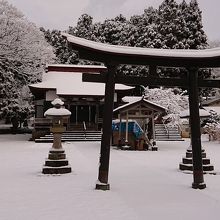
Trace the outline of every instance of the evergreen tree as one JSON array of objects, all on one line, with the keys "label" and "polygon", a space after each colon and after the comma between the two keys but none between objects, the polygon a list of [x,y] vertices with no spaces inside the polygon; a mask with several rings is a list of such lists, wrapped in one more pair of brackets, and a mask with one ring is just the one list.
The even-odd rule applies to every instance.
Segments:
[{"label": "evergreen tree", "polygon": [[100,36],[97,36],[97,40],[104,43],[107,43],[115,45],[123,45],[130,46],[131,42],[130,41],[130,35],[134,34],[133,33],[132,30],[132,26],[129,21],[127,21],[125,17],[123,15],[119,15],[113,19],[107,19],[101,24],[99,24],[99,29],[98,34],[99,32]]},{"label": "evergreen tree", "polygon": [[86,14],[84,14],[78,19],[77,26],[73,28],[74,27],[69,27],[68,33],[74,35],[78,37],[84,38],[90,40],[91,40],[93,25],[93,19],[90,15]]},{"label": "evergreen tree", "polygon": [[160,6],[159,7],[158,14],[158,18],[156,23],[158,28],[158,29],[159,38],[162,42],[161,48],[168,49],[166,48],[172,49],[176,47],[174,46],[178,43],[177,34],[179,30],[179,28],[177,24],[178,16],[178,4],[174,1],[176,0],[164,0]]},{"label": "evergreen tree", "polygon": [[[93,23],[93,18],[87,14],[83,14],[78,21],[76,27],[70,27],[68,33],[87,39],[94,41],[116,45],[130,46],[135,47],[157,48],[178,49],[199,49],[207,47],[207,39],[203,30],[201,18],[201,13],[196,0],[192,0],[188,5],[185,0],[184,0],[179,4],[174,0],[164,0],[157,10],[152,7],[149,7],[145,9],[143,14],[132,16],[128,21],[122,14],[112,19],[107,19],[103,22]],[[127,75],[148,75],[148,67],[141,66],[135,67],[124,65],[119,68],[119,73]],[[185,70],[175,69],[162,69],[160,68],[157,73],[162,76],[170,76],[183,77],[187,74]],[[69,63],[75,62],[75,55],[71,62],[67,61],[67,56],[69,56],[63,46],[58,45],[52,44],[56,49],[56,53],[59,58],[60,62]],[[199,76],[205,78],[210,76],[210,71],[201,71]]]},{"label": "evergreen tree", "polygon": [[199,8],[197,0],[191,0],[191,1],[188,6],[185,10],[184,18],[186,22],[186,26],[188,31],[188,35],[186,37],[186,45],[188,45],[189,49],[203,49],[207,47],[208,46],[207,37],[203,29],[202,20],[202,13],[200,9]]},{"label": "evergreen tree", "polygon": [[152,7],[148,7],[150,8],[145,9],[143,14],[139,17],[138,22],[136,22],[134,23],[134,17],[130,19],[134,24],[138,29],[138,37],[136,41],[136,46],[140,47],[155,48],[161,48],[162,44],[158,30],[158,25],[157,27],[156,23],[158,19],[158,11]]},{"label": "evergreen tree", "polygon": [[57,59],[56,62],[63,64],[77,64],[79,61],[77,55],[70,49],[69,49],[65,38],[61,35],[61,31],[55,30],[49,31],[51,30],[45,30],[44,28],[40,28],[40,29],[44,34],[45,38],[50,45],[53,46],[55,54]]}]

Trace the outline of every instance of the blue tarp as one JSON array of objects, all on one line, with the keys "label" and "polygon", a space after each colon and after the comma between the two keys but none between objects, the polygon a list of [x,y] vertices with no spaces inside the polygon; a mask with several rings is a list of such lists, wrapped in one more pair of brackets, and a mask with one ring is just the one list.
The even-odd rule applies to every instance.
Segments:
[{"label": "blue tarp", "polygon": [[[128,122],[128,132],[132,132],[135,136],[137,138],[139,138],[143,133],[143,131],[139,125],[136,121],[131,121],[133,122]],[[118,122],[114,122],[113,120],[112,126],[112,130],[115,131],[119,131],[120,122],[116,121]],[[124,122],[121,122],[121,132],[126,132],[126,122],[122,121]]]}]

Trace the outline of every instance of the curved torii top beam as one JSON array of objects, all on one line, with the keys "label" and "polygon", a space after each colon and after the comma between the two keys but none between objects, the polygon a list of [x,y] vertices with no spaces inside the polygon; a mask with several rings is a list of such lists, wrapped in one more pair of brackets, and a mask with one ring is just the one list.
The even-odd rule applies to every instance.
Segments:
[{"label": "curved torii top beam", "polygon": [[200,68],[213,67],[220,67],[220,48],[206,49],[197,50],[175,49],[160,49],[146,48],[132,47],[111,45],[102,43],[95,42],[77,37],[65,33],[61,34],[67,39],[69,46],[74,50],[78,51],[80,58],[99,62],[117,64],[145,65],[161,66],[168,67],[196,67]]}]

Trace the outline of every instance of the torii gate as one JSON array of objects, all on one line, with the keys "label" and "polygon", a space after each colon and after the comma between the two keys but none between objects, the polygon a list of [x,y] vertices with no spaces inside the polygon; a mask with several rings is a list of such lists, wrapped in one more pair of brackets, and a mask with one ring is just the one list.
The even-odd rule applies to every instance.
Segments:
[{"label": "torii gate", "polygon": [[[143,84],[141,85],[176,87],[184,87],[188,89],[189,97],[191,136],[191,140],[193,156],[193,179],[192,188],[197,189],[202,189],[206,188],[203,175],[201,140],[198,93],[198,88],[203,87],[220,88],[220,80],[202,80],[198,79],[198,70],[201,68],[213,68],[220,67],[220,48],[199,50],[188,50],[158,49],[118,46],[99,43],[76,37],[64,33],[63,35],[67,40],[70,48],[77,51],[81,59],[100,62],[104,63],[108,70],[106,74],[83,74],[83,81],[94,82],[105,82],[105,97],[103,121],[103,132],[101,144],[100,162],[98,178],[98,182],[95,189],[109,190],[110,186],[108,182],[110,147],[110,141],[112,130],[112,118],[114,94],[115,83],[120,83],[132,85]],[[121,76],[116,74],[117,66],[121,64],[138,65],[149,66],[149,77],[127,76]],[[161,78],[157,77],[156,70],[158,66],[167,67],[179,67],[187,69],[188,73],[187,78]]]}]

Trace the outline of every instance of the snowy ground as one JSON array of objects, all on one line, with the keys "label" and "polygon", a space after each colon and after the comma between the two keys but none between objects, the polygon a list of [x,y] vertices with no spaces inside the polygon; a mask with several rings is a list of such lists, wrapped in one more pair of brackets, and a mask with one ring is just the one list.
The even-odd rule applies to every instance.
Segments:
[{"label": "snowy ground", "polygon": [[205,219],[215,220],[219,219],[220,213],[220,162],[219,158],[220,152],[220,147],[219,143],[202,142],[205,148],[208,156],[215,167],[216,175],[205,175],[205,181],[208,187],[204,190],[196,190],[191,188],[192,179],[192,175],[183,173],[178,170],[178,165],[184,155],[189,143],[188,141],[180,142],[158,142],[159,152],[142,152],[111,150],[111,160],[109,182],[111,187],[111,191],[98,191],[94,189],[98,171],[98,160],[100,143],[67,143],[63,145],[65,149],[73,170],[72,174],[67,174],[60,176],[41,175],[41,170],[51,144],[37,144],[32,142],[28,142],[29,135],[0,135],[0,162],[1,160],[0,173],[1,178],[0,185],[0,220],[94,220],[162,220],[178,220]]}]

